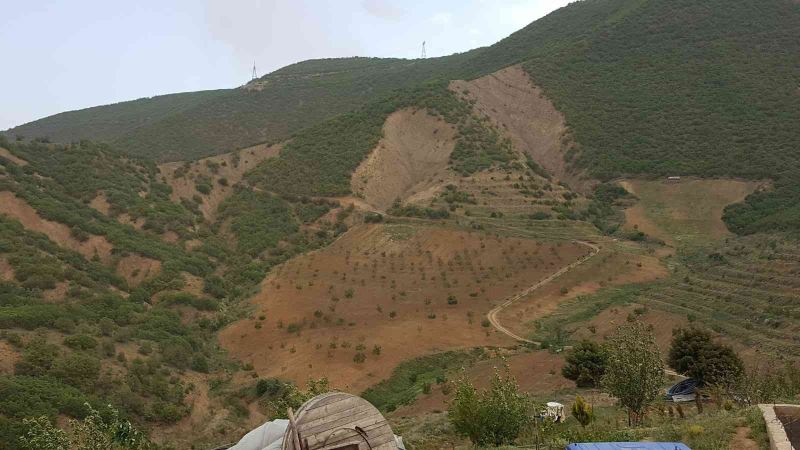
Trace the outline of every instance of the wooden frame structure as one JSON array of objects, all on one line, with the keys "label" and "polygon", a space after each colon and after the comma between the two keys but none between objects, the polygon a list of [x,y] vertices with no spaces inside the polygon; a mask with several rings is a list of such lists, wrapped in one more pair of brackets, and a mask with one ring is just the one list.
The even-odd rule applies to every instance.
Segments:
[{"label": "wooden frame structure", "polygon": [[385,418],[372,404],[357,396],[339,392],[333,392],[320,395],[306,402],[295,412],[289,411],[290,424],[283,436],[282,450],[398,450],[393,431]]}]

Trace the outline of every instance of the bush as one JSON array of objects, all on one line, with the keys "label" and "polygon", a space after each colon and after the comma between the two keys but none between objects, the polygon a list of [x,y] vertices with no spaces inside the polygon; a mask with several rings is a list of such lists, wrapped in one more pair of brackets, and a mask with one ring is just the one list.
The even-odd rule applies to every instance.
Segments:
[{"label": "bush", "polygon": [[208,362],[205,356],[201,355],[195,355],[192,359],[191,365],[191,369],[196,372],[207,373],[209,372],[209,367]]},{"label": "bush", "polygon": [[370,212],[369,212],[365,214],[364,219],[365,223],[379,223],[383,222],[384,218],[382,214]]},{"label": "bush", "polygon": [[673,331],[673,337],[668,357],[668,364],[679,373],[697,379],[701,384],[729,386],[735,384],[744,372],[744,366],[742,361],[731,347],[714,341],[710,333],[695,327],[686,329],[680,328]]},{"label": "bush", "polygon": [[580,395],[577,395],[574,403],[571,410],[573,416],[584,428],[592,422],[594,418],[594,415],[592,406],[586,402]]},{"label": "bush", "polygon": [[97,341],[93,337],[83,334],[78,335],[69,336],[64,339],[63,342],[66,346],[76,350],[84,350],[93,349],[97,347]]},{"label": "bush", "polygon": [[257,382],[256,387],[256,392],[259,397],[266,396],[270,398],[277,398],[286,388],[287,383],[280,380],[276,378],[267,378],[265,379],[261,379]]},{"label": "bush", "polygon": [[599,386],[607,364],[607,355],[604,349],[598,344],[587,340],[584,340],[579,343],[567,354],[565,364],[562,369],[562,374],[565,378],[576,382],[577,387],[595,387]]},{"label": "bush", "polygon": [[498,446],[513,443],[519,435],[520,431],[530,422],[529,414],[532,408],[532,403],[526,395],[520,393],[515,380],[506,367],[506,372],[504,377],[496,370],[489,391],[478,392],[470,382],[463,379],[456,382],[455,393],[448,412],[448,417],[456,432],[461,435],[468,437],[473,444],[479,446]]},{"label": "bush", "polygon": [[143,450],[157,448],[150,443],[145,434],[135,429],[130,422],[121,420],[117,411],[113,409],[107,414],[102,415],[87,403],[83,404],[89,411],[89,415],[82,420],[71,420],[64,430],[53,425],[51,421],[45,416],[24,419],[23,422],[28,431],[19,439],[24,448],[32,450],[90,449],[131,450]]}]

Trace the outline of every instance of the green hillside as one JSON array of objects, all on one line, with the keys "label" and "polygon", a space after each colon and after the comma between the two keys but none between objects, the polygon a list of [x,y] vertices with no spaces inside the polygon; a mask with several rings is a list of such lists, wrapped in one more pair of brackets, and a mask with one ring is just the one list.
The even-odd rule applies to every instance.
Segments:
[{"label": "green hillside", "polygon": [[291,65],[264,76],[242,88],[156,97],[55,115],[6,131],[8,136],[21,135],[28,138],[45,137],[57,142],[68,142],[83,138],[103,140],[128,153],[162,161],[192,159],[226,152],[263,142],[278,142],[288,138],[291,134],[332,116],[349,111],[386,96],[395,89],[413,86],[423,81],[444,76],[449,73],[471,54],[420,60],[358,58],[313,60]]},{"label": "green hillside", "polygon": [[[800,84],[800,44],[794,31],[800,28],[800,5],[784,0],[726,2],[721,0],[694,1],[598,0],[574,3],[534,23],[493,46],[464,55],[464,60],[447,65],[439,78],[474,78],[523,60],[525,69],[566,117],[574,144],[566,156],[575,169],[584,169],[601,181],[629,175],[641,176],[694,175],[708,177],[723,176],[776,180],[775,191],[753,195],[746,203],[729,208],[726,219],[736,232],[800,229],[800,186],[797,182],[800,157],[800,99],[797,89]],[[271,188],[299,193],[347,193],[346,178],[380,136],[381,116],[410,103],[436,109],[446,95],[444,85],[428,84],[427,88],[396,91],[393,96],[358,111],[299,132],[278,160],[266,161],[260,171]],[[313,179],[328,186],[315,188],[309,184],[283,180],[296,174],[299,179]],[[339,176],[336,189],[325,178]]]},{"label": "green hillside", "polygon": [[[565,115],[577,145],[569,156],[577,167],[586,168],[598,178],[607,179],[625,175],[672,175],[727,176],[777,180],[775,192],[752,196],[744,205],[730,208],[725,219],[737,232],[800,229],[797,169],[800,165],[800,103],[800,81],[800,42],[795,31],[800,29],[800,5],[789,0],[695,1],[604,1],[577,3],[545,20],[554,21],[569,14],[580,20],[591,17],[596,20],[593,30],[576,45],[544,48],[534,53],[525,68]],[[600,21],[593,8],[606,9]]]},{"label": "green hillside", "polygon": [[191,108],[225,93],[225,89],[164,95],[79,110],[64,112],[15,127],[5,132],[9,137],[20,136],[27,138],[47,138],[52,141],[66,143],[83,139],[102,141],[112,141],[134,129],[155,123],[169,116]]}]

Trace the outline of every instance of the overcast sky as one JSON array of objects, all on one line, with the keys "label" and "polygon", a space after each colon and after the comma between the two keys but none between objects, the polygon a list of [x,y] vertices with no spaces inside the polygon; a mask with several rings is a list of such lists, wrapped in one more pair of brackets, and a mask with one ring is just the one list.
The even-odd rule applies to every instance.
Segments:
[{"label": "overcast sky", "polygon": [[1,0],[0,49],[4,68],[0,69],[0,130],[59,112],[167,93],[234,87],[248,81],[255,60],[259,76],[291,63],[312,58],[358,56],[372,56],[414,58],[420,55],[422,40],[427,42],[427,56],[441,56],[491,44],[571,1],[565,0],[152,0]]}]

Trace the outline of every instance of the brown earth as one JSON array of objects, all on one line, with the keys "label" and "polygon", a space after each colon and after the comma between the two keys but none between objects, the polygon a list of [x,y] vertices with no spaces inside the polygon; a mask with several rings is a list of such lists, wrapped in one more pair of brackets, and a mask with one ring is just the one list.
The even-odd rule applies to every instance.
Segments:
[{"label": "brown earth", "polygon": [[448,175],[448,164],[450,155],[455,145],[456,129],[441,119],[425,112],[411,109],[404,109],[391,114],[387,119],[383,127],[383,137],[376,147],[354,172],[351,179],[351,187],[353,192],[363,197],[367,203],[381,210],[388,209],[397,198],[404,200],[409,196],[439,183],[437,179]]},{"label": "brown earth", "polygon": [[117,221],[122,224],[131,226],[138,230],[142,229],[146,221],[145,218],[141,217],[133,220],[130,215],[126,213],[122,213],[117,217]]},{"label": "brown earth", "polygon": [[[213,221],[217,210],[222,201],[232,194],[234,185],[241,181],[245,173],[254,168],[262,161],[277,156],[281,150],[282,144],[272,145],[261,144],[234,152],[210,157],[189,163],[179,162],[172,162],[159,165],[159,169],[166,183],[172,187],[171,199],[176,202],[185,199],[191,201],[196,195],[203,199],[199,209],[207,220]],[[209,195],[202,194],[195,189],[195,178],[199,176],[205,176],[211,178],[213,187]],[[177,177],[175,172],[188,164],[188,169],[184,176]],[[220,184],[220,179],[226,179],[227,185]]]},{"label": "brown earth", "polygon": [[751,431],[750,427],[742,426],[736,428],[736,432],[730,444],[730,450],[758,450],[761,448],[757,442],[750,438]]},{"label": "brown earth", "polygon": [[513,66],[472,81],[457,80],[451,82],[450,89],[465,98],[476,102],[474,108],[480,115],[489,117],[497,128],[510,139],[516,149],[529,155],[557,179],[566,182],[573,188],[583,192],[589,190],[593,182],[569,172],[563,157],[564,149],[563,141],[567,131],[564,117],[544,95],[539,87],[534,86],[529,77],[520,66]]},{"label": "brown earth", "polygon": [[[553,313],[561,302],[580,296],[594,293],[604,287],[646,282],[668,277],[668,271],[656,257],[634,252],[627,243],[616,243],[609,241],[601,244],[599,253],[593,258],[556,279],[500,312],[497,318],[504,327],[521,336],[525,336],[530,330],[530,324],[537,319]],[[566,289],[566,293],[561,292]]]},{"label": "brown earth", "polygon": [[69,283],[61,281],[63,282],[57,282],[55,288],[46,290],[42,293],[43,298],[48,301],[53,302],[64,300],[66,297],[69,286]]},{"label": "brown earth", "polygon": [[106,197],[105,193],[101,191],[96,196],[89,204],[89,206],[101,213],[108,216],[110,212],[111,206]]},{"label": "brown earth", "polygon": [[[470,381],[479,389],[487,389],[497,368],[503,373],[503,366],[507,364],[511,374],[515,377],[521,391],[529,393],[535,396],[551,394],[555,391],[574,387],[574,383],[564,378],[561,374],[561,369],[564,364],[563,356],[543,351],[533,351],[514,355],[503,359],[496,358],[477,362],[473,366],[466,368],[463,374],[464,378]],[[431,394],[419,396],[414,403],[400,407],[390,415],[394,417],[412,417],[435,412],[447,410],[447,405],[453,394],[446,395],[442,392],[441,385],[434,385]]]},{"label": "brown earth", "polygon": [[14,373],[14,367],[17,361],[21,360],[21,356],[7,341],[0,341],[0,374],[10,375]]},{"label": "brown earth", "polygon": [[645,308],[636,304],[609,308],[601,312],[589,321],[579,327],[573,335],[576,339],[602,340],[614,332],[620,326],[628,321],[629,316],[636,317],[644,324],[651,326],[657,344],[663,356],[668,352],[672,337],[672,330],[679,327],[688,325],[687,317],[663,311]]},{"label": "brown earth", "polygon": [[20,158],[13,154],[8,150],[4,148],[0,147],[0,156],[6,159],[19,166],[24,166],[28,165],[28,162]]},{"label": "brown earth", "polygon": [[12,281],[15,277],[15,273],[13,268],[4,257],[0,257],[0,281]]},{"label": "brown earth", "polygon": [[[255,308],[252,319],[238,321],[220,333],[221,344],[242,361],[251,362],[260,376],[279,376],[303,384],[308,377],[328,376],[334,387],[357,392],[389,376],[396,364],[415,357],[446,350],[514,343],[511,339],[481,324],[484,315],[500,300],[585,255],[588,250],[576,244],[548,244],[522,239],[491,236],[483,233],[460,231],[437,227],[414,227],[407,225],[362,225],[352,229],[328,248],[295,258],[276,269],[262,284],[261,291],[251,301]],[[361,344],[367,362],[359,364],[352,361]],[[380,356],[371,353],[376,345],[381,347]]]},{"label": "brown earth", "polygon": [[137,286],[144,281],[157,276],[161,268],[161,261],[156,260],[138,255],[132,254],[120,259],[117,264],[116,271],[119,275],[125,278],[129,285],[133,287]]},{"label": "brown earth", "polygon": [[103,264],[108,264],[111,259],[112,246],[104,236],[91,235],[84,243],[76,239],[71,235],[70,228],[63,224],[47,220],[39,216],[35,209],[9,191],[1,191],[0,196],[0,213],[5,214],[14,219],[18,220],[26,229],[42,233],[60,246],[73,250],[90,259],[97,255]]}]

